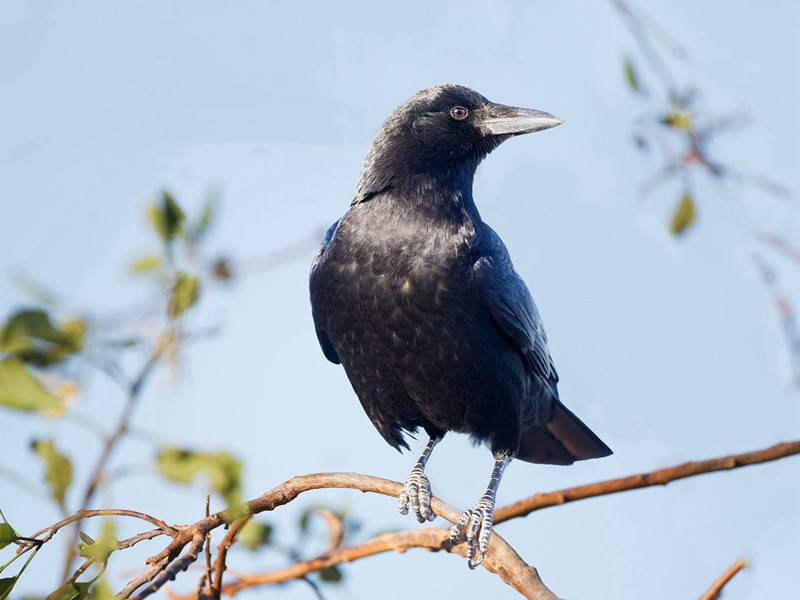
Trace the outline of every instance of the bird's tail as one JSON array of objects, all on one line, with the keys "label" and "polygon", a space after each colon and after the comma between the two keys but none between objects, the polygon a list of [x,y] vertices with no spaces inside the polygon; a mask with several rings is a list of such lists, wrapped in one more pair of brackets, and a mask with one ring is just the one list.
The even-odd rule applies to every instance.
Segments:
[{"label": "bird's tail", "polygon": [[553,398],[553,417],[548,423],[533,425],[522,432],[520,445],[516,458],[527,462],[548,464],[569,465],[576,461],[603,457],[612,454],[611,449],[578,418],[558,400]]}]

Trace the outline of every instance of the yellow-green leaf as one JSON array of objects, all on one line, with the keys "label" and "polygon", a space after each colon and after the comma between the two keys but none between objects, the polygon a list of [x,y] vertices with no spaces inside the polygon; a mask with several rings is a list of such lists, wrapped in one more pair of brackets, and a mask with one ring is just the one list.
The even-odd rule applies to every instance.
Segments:
[{"label": "yellow-green leaf", "polygon": [[148,254],[140,257],[132,262],[129,268],[133,274],[142,274],[147,273],[161,269],[162,265],[161,258],[152,254]]},{"label": "yellow-green leaf", "polygon": [[107,537],[103,536],[99,536],[96,541],[89,541],[85,540],[79,544],[79,555],[84,558],[91,559],[99,563],[105,563],[112,552],[116,549],[115,546],[119,541],[113,536]]},{"label": "yellow-green leaf", "polygon": [[630,58],[626,58],[624,61],[624,69],[626,81],[631,90],[640,94],[643,91],[639,80],[638,74]]},{"label": "yellow-green leaf", "polygon": [[696,211],[694,202],[690,194],[685,193],[682,197],[672,216],[669,229],[672,235],[681,235],[694,221],[696,217]]},{"label": "yellow-green leaf", "polygon": [[250,550],[257,550],[260,546],[269,544],[271,541],[273,530],[271,525],[251,519],[244,526],[240,531],[238,537],[238,541]]},{"label": "yellow-green leaf", "polygon": [[36,440],[32,442],[33,449],[38,454],[45,464],[46,469],[45,478],[49,485],[51,496],[61,507],[64,507],[64,497],[67,489],[71,482],[72,472],[72,466],[70,460],[64,455],[58,452],[55,447],[52,440],[47,439],[43,440]]},{"label": "yellow-green leaf", "polygon": [[59,362],[72,353],[80,351],[83,347],[85,335],[85,327],[82,322],[74,321],[64,323],[60,328],[52,323],[49,313],[36,309],[23,309],[13,314],[2,327],[0,331],[0,352],[16,355],[26,362],[39,366],[43,366]]},{"label": "yellow-green leaf", "polygon": [[693,125],[691,117],[686,111],[675,111],[677,112],[670,113],[661,118],[661,122],[668,126],[682,131],[691,132],[693,128]]},{"label": "yellow-green leaf", "polygon": [[88,582],[77,582],[65,584],[47,596],[45,600],[81,600],[87,597],[90,587],[94,582],[90,581]]},{"label": "yellow-green leaf", "polygon": [[169,192],[163,191],[160,203],[148,206],[148,213],[150,217],[153,228],[165,244],[170,242],[182,231],[183,223],[185,220],[185,216],[182,210]]},{"label": "yellow-green leaf", "polygon": [[19,575],[13,577],[7,578],[0,578],[0,600],[6,600],[9,596],[15,585],[18,579]]},{"label": "yellow-green leaf", "polygon": [[157,456],[155,464],[159,473],[169,480],[180,483],[191,483],[198,475],[204,475],[208,478],[211,489],[217,492],[225,499],[229,506],[238,506],[241,502],[241,462],[224,452],[214,453],[205,453],[171,447],[164,447]]},{"label": "yellow-green leaf", "polygon": [[53,393],[45,387],[31,371],[18,358],[10,357],[0,361],[0,404],[19,410],[30,411],[45,411],[54,410],[60,406]]},{"label": "yellow-green leaf", "polygon": [[172,288],[170,300],[169,301],[168,310],[170,318],[176,318],[197,302],[199,295],[199,289],[200,283],[198,278],[181,272],[178,276]]},{"label": "yellow-green leaf", "polygon": [[13,529],[9,523],[5,522],[0,523],[0,549],[5,548],[19,538],[19,534]]}]

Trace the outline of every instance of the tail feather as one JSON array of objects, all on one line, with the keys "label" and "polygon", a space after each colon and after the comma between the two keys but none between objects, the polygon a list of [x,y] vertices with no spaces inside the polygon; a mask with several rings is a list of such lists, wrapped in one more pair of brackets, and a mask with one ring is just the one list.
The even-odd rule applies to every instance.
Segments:
[{"label": "tail feather", "polygon": [[516,458],[527,462],[547,464],[569,465],[576,461],[603,457],[612,454],[611,449],[576,416],[557,399],[553,399],[553,415],[551,420],[545,423],[532,426],[523,431],[519,448]]}]

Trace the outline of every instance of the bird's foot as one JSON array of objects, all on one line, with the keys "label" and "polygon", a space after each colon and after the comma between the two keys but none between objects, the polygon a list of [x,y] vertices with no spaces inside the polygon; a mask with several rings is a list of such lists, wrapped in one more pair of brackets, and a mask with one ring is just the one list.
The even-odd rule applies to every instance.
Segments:
[{"label": "bird's foot", "polygon": [[[493,528],[493,522],[494,502],[492,498],[484,496],[477,503],[475,507],[464,512],[456,524],[450,528],[450,541],[455,544],[467,540],[466,556],[470,570],[476,568],[483,560],[488,549],[489,541]],[[466,526],[466,532],[462,532]]]},{"label": "bird's foot", "polygon": [[415,466],[410,473],[404,485],[399,498],[399,512],[404,515],[408,513],[408,505],[420,523],[427,521],[433,521],[436,517],[431,508],[431,500],[432,494],[429,480],[420,466]]}]

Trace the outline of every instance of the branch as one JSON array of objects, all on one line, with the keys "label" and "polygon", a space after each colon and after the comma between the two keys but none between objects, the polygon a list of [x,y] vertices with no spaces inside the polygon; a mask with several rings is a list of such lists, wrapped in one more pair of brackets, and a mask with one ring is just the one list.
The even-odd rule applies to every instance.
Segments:
[{"label": "branch", "polygon": [[[243,505],[212,514],[192,525],[173,529],[167,533],[174,538],[164,550],[147,560],[150,567],[147,572],[130,583],[119,595],[124,598],[128,597],[147,581],[154,581],[135,598],[142,599],[159,589],[168,580],[158,574],[167,571],[173,576],[196,559],[206,534],[215,528],[261,512],[270,511],[292,501],[303,492],[324,488],[345,488],[398,497],[402,489],[401,483],[380,478],[351,473],[321,473],[295,477]],[[766,449],[702,461],[694,462],[641,474],[532,496],[498,509],[495,513],[495,524],[525,516],[538,509],[583,499],[668,483],[683,478],[777,460],[800,453],[800,440],[775,445]],[[464,555],[464,544],[450,545],[448,529],[422,529],[376,537],[356,546],[330,549],[315,559],[299,562],[285,569],[263,575],[240,576],[238,581],[223,586],[223,591],[252,587],[257,576],[259,583],[283,581],[304,576],[310,572],[390,550],[403,552],[412,547],[419,547],[434,551],[442,550]],[[495,531],[483,565],[528,598],[551,600],[555,598],[540,580],[536,569],[526,564],[512,548]],[[433,511],[451,522],[456,522],[462,512],[437,498],[432,498]],[[176,560],[190,542],[193,546],[180,560]]]},{"label": "branch", "polygon": [[[647,473],[536,495],[498,509],[495,513],[495,524],[527,515],[536,510],[582,499],[668,483],[679,479],[771,461],[800,453],[800,441],[779,444],[762,450],[680,465]],[[464,555],[463,544],[453,547],[449,545],[448,529],[422,529],[381,535],[354,546],[330,549],[313,559],[297,562],[283,569],[256,575],[239,575],[237,581],[223,586],[222,591],[229,595],[253,586],[288,581],[328,567],[389,551],[404,552],[410,548],[418,547],[432,551],[442,550]],[[551,592],[542,583],[533,567],[527,565],[495,531],[487,558],[486,569],[499,575],[507,583],[525,595],[527,590],[540,594],[526,597],[552,598]],[[308,489],[320,487],[343,487],[394,496],[401,490],[401,484],[382,479],[353,474],[320,474],[294,478],[252,502],[265,502],[267,496],[280,490],[287,495],[281,500],[288,503],[299,494],[298,486]],[[452,522],[460,516],[459,511],[435,497],[432,502],[435,513]],[[173,600],[189,600],[173,594]]]},{"label": "branch", "polygon": [[748,566],[747,562],[742,558],[740,558],[732,564],[720,578],[716,580],[706,592],[701,596],[700,600],[716,600],[719,596],[723,588],[739,571]]},{"label": "branch", "polygon": [[579,500],[647,487],[665,485],[676,480],[713,472],[733,469],[776,460],[790,456],[800,454],[800,440],[790,442],[780,443],[765,449],[701,461],[693,461],[676,466],[636,475],[589,484],[547,493],[539,493],[500,508],[495,513],[494,520],[495,524],[514,518],[523,517],[537,510]]},{"label": "branch", "polygon": [[[126,401],[115,430],[105,439],[102,451],[91,473],[88,484],[80,504],[78,514],[88,508],[96,492],[105,472],[106,467],[117,445],[127,431],[135,407],[139,398],[142,388],[160,359],[162,350],[160,344],[158,348],[152,353],[139,372],[137,376],[130,384]],[[62,580],[66,578],[69,573],[70,567],[76,556],[75,548],[80,530],[76,524],[67,547]]]}]

